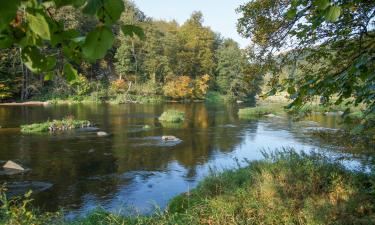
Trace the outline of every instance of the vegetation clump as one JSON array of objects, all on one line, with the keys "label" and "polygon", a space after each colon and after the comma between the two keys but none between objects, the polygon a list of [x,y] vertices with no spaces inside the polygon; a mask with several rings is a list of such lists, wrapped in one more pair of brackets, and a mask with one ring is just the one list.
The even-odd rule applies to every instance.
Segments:
[{"label": "vegetation clump", "polygon": [[77,120],[68,117],[61,120],[57,120],[49,121],[42,123],[38,123],[27,125],[22,125],[21,128],[21,132],[24,133],[37,133],[48,132],[63,131],[76,129],[80,128],[91,127],[92,125],[93,124],[89,121],[85,120]]},{"label": "vegetation clump", "polygon": [[239,110],[238,114],[240,118],[249,118],[260,117],[275,113],[275,112],[272,108],[268,107],[260,106],[256,106],[258,107],[250,107],[244,108]]},{"label": "vegetation clump", "polygon": [[163,122],[174,123],[179,123],[184,121],[185,117],[185,113],[177,110],[168,110],[164,112],[163,113],[159,118],[159,120]]}]

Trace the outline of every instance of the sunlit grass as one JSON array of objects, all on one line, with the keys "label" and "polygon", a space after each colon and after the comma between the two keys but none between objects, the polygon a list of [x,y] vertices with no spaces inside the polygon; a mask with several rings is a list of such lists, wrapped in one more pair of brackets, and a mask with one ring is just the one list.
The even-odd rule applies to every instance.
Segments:
[{"label": "sunlit grass", "polygon": [[42,123],[38,123],[27,125],[22,125],[21,128],[21,132],[26,133],[37,133],[48,132],[59,131],[76,129],[81,128],[93,126],[92,125],[89,121],[85,120],[77,120],[68,117],[61,120],[57,120],[49,121]]},{"label": "sunlit grass", "polygon": [[163,112],[161,116],[159,118],[160,121],[170,123],[179,123],[184,121],[185,119],[185,113],[180,111],[174,110],[168,110],[164,112]]},{"label": "sunlit grass", "polygon": [[239,110],[238,114],[240,118],[255,118],[265,116],[271,114],[275,114],[276,112],[276,110],[274,108],[265,106],[259,106],[255,107],[251,107],[240,109]]}]

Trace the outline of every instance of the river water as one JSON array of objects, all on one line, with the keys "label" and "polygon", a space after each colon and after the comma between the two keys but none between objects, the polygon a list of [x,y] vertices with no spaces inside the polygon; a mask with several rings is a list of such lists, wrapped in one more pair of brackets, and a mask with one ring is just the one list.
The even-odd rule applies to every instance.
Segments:
[{"label": "river water", "polygon": [[[157,207],[164,208],[172,197],[196,187],[197,183],[210,173],[210,170],[222,170],[244,165],[244,159],[253,160],[262,159],[262,151],[271,151],[288,147],[307,151],[314,150],[336,155],[340,153],[340,146],[329,146],[310,136],[306,131],[314,127],[320,127],[338,129],[340,118],[335,116],[314,115],[296,123],[286,116],[253,120],[240,120],[237,115],[239,105],[208,105],[201,103],[195,104],[171,104],[149,105],[131,104],[127,105],[87,104],[35,106],[0,106],[0,150],[0,160],[15,160],[31,170],[27,173],[15,175],[0,175],[0,183],[6,183],[10,195],[23,193],[29,186],[34,188],[34,204],[45,211],[55,211],[63,208],[69,217],[85,214],[98,207],[112,211],[150,213]],[[73,116],[77,119],[91,120],[98,129],[110,133],[109,137],[98,137],[95,130],[83,130],[54,134],[21,134],[19,128],[20,124],[27,124]],[[186,112],[186,121],[178,127],[159,123],[157,118],[167,109],[176,109]],[[183,141],[168,143],[161,141],[162,135],[174,135]],[[363,167],[363,161],[351,159],[346,164],[355,167]],[[143,129],[143,125],[149,125],[153,128],[149,130]]]}]

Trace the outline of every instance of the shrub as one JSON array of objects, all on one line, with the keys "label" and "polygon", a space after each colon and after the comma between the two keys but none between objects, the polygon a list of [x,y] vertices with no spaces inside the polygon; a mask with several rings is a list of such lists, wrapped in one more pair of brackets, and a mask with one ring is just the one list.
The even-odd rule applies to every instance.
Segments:
[{"label": "shrub", "polygon": [[179,100],[184,99],[188,99],[193,97],[194,85],[193,81],[190,77],[186,76],[179,76],[173,78],[164,85],[163,90],[165,96],[174,99]]},{"label": "shrub", "polygon": [[117,79],[113,81],[110,84],[110,92],[116,94],[121,93],[125,93],[127,89],[127,84],[125,80],[123,79]]},{"label": "shrub", "polygon": [[174,110],[170,110],[163,112],[163,113],[159,118],[160,121],[172,123],[176,123],[183,122],[185,118],[185,113],[180,111]]},{"label": "shrub", "polygon": [[206,75],[203,76],[199,78],[198,77],[195,81],[194,92],[194,97],[198,99],[204,99],[207,93],[209,87],[208,83],[210,79],[210,76],[206,74]]},{"label": "shrub", "polygon": [[70,86],[73,90],[75,95],[82,96],[87,95],[91,90],[91,85],[87,78],[85,76],[81,75],[79,75],[78,78],[70,82]]}]

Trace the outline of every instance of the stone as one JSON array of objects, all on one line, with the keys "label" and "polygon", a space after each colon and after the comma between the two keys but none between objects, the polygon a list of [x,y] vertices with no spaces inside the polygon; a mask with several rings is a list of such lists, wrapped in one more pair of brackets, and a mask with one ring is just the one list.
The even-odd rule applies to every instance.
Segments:
[{"label": "stone", "polygon": [[178,137],[172,136],[162,136],[162,140],[165,141],[180,141],[180,139],[176,138]]},{"label": "stone", "polygon": [[24,168],[20,165],[10,160],[6,162],[3,166],[4,169],[10,169],[14,170],[25,171],[25,168]]},{"label": "stone", "polygon": [[106,132],[100,131],[98,133],[97,131],[97,136],[102,137],[108,136],[110,135]]}]

